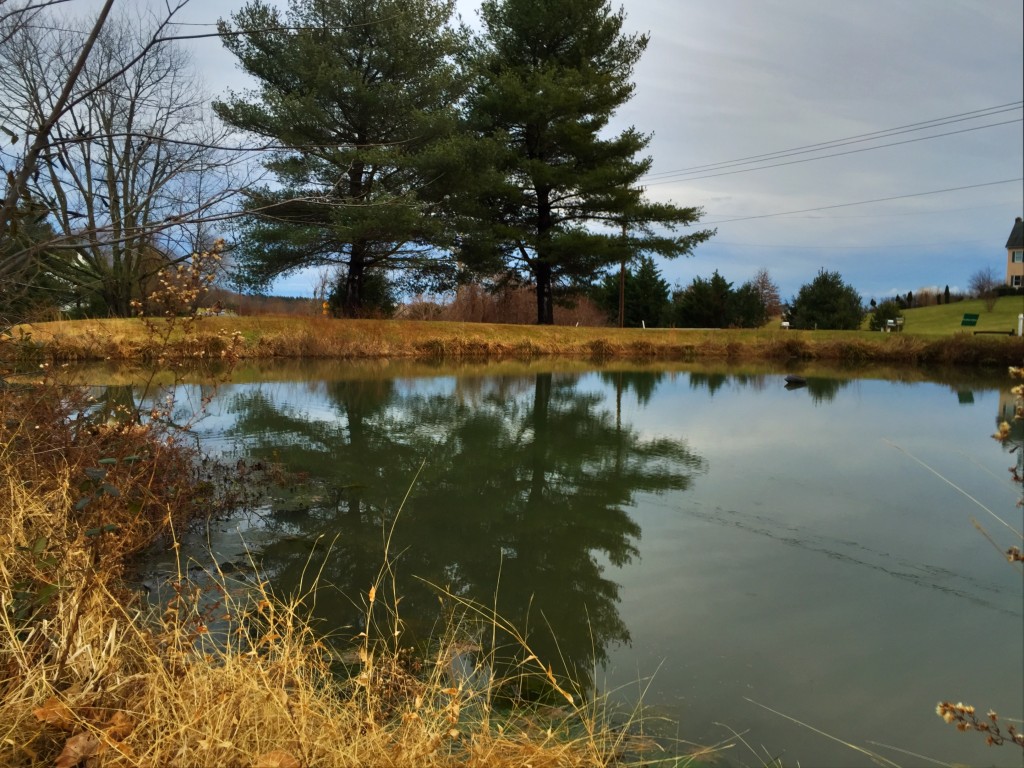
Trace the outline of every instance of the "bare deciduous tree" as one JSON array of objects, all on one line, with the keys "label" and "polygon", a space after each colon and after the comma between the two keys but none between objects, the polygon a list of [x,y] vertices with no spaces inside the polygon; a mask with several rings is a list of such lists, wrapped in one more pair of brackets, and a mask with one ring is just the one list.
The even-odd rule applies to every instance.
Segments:
[{"label": "bare deciduous tree", "polygon": [[[20,133],[5,125],[3,129],[15,145],[24,140],[24,152],[4,155],[2,169],[6,176],[6,184],[0,216],[0,241],[6,242],[11,227],[15,224],[15,215],[19,200],[28,197],[27,182],[36,172],[39,155],[49,143],[53,126],[71,105],[73,91],[99,34],[106,22],[114,0],[106,0],[90,30],[89,35],[80,47],[77,58],[66,80],[54,86],[59,93],[49,113],[28,131]],[[27,3],[9,7],[0,20],[0,41],[6,48],[26,31],[47,3],[36,4]],[[9,274],[20,267],[20,261],[10,255],[0,267],[0,275]],[[0,58],[0,63],[6,71],[7,60]]]},{"label": "bare deciduous tree", "polygon": [[207,99],[184,50],[159,34],[183,3],[176,4],[162,22],[154,24],[126,18],[101,18],[94,22],[59,21],[38,12],[32,25],[9,25],[0,36],[0,120],[14,140],[24,137],[25,148],[16,141],[0,154],[0,168],[8,174],[1,239],[16,225],[19,200],[47,210],[56,237],[42,249],[7,252],[0,266],[0,280],[12,281],[31,260],[46,259],[46,269],[113,314],[129,314],[132,300],[145,296],[151,278],[163,267],[207,246],[214,236],[201,225],[202,215],[227,197],[231,183],[218,147],[226,133],[208,118]]},{"label": "bare deciduous tree", "polygon": [[778,287],[771,277],[766,268],[760,268],[751,282],[765,309],[766,314],[770,317],[774,317],[782,314],[782,303]]},{"label": "bare deciduous tree", "polygon": [[970,276],[968,283],[968,289],[971,295],[984,300],[986,308],[991,311],[995,305],[997,297],[997,289],[1002,283],[994,268],[989,265],[978,270]]},{"label": "bare deciduous tree", "polygon": [[[157,34],[138,20],[110,17],[96,36],[84,66],[77,70],[88,24],[34,25],[16,31],[3,42],[0,84],[2,121],[28,136],[39,130],[53,113],[59,113],[21,194],[46,207],[59,238],[47,248],[47,268],[95,299],[112,314],[129,314],[132,299],[143,297],[153,276],[170,261],[183,259],[211,238],[186,225],[224,196],[226,187],[217,146],[224,136],[205,116],[207,100],[183,49],[170,42],[150,46]],[[62,87],[74,80],[71,99],[61,107]]]}]

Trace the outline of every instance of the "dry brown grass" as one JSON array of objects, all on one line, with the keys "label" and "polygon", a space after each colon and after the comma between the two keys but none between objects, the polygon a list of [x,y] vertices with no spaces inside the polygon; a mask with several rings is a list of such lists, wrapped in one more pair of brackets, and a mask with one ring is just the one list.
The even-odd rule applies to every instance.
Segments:
[{"label": "dry brown grass", "polygon": [[[552,357],[594,360],[611,359],[692,361],[701,359],[838,361],[853,363],[907,363],[918,364],[1009,365],[1019,360],[1023,348],[1021,338],[959,334],[945,337],[859,332],[744,330],[631,329],[387,320],[340,320],[310,317],[201,317],[187,336],[171,336],[167,342],[181,355],[199,361],[216,360],[229,353],[236,333],[241,342],[238,351],[242,358],[421,359],[451,360]],[[155,361],[165,348],[153,340],[140,320],[131,319],[43,323],[17,329],[24,334],[19,346],[26,358],[59,361]]]},{"label": "dry brown grass", "polygon": [[174,598],[151,610],[123,582],[129,557],[161,535],[173,547],[176,533],[211,497],[189,471],[192,455],[169,434],[131,422],[98,422],[86,415],[88,404],[74,388],[46,383],[0,390],[0,494],[0,552],[0,721],[0,764],[7,766],[141,766],[298,768],[305,766],[607,766],[631,748],[628,737],[602,720],[600,707],[568,693],[523,643],[515,676],[530,675],[546,681],[561,706],[497,706],[497,693],[507,681],[487,676],[482,686],[453,673],[452,657],[470,652],[478,670],[491,669],[491,659],[470,638],[488,612],[456,601],[452,620],[425,653],[412,654],[402,643],[399,597],[387,567],[363,597],[368,629],[339,650],[307,625],[305,605],[316,589],[289,600],[277,599],[266,585],[232,583],[222,574],[212,574],[201,588],[183,570],[172,582]]}]

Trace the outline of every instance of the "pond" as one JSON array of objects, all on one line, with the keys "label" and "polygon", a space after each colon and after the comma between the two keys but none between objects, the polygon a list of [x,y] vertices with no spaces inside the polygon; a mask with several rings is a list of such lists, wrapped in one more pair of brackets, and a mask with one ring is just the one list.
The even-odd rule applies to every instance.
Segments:
[{"label": "pond", "polygon": [[[698,744],[734,743],[722,756],[727,765],[856,766],[877,764],[838,740],[855,744],[906,767],[936,763],[1020,766],[1019,748],[988,748],[977,734],[961,734],[934,715],[938,700],[962,700],[1011,718],[1023,716],[1022,576],[999,551],[1021,541],[1003,524],[1021,528],[1020,489],[1009,471],[1022,455],[990,437],[1014,409],[1006,375],[921,375],[904,382],[866,371],[808,375],[805,386],[787,388],[780,370],[554,370],[542,364],[446,369],[331,364],[284,367],[220,387],[198,429],[206,452],[282,464],[298,480],[281,490],[259,517],[219,522],[208,541],[218,562],[255,559],[281,592],[321,574],[315,610],[323,629],[345,639],[362,630],[361,599],[381,568],[387,531],[404,621],[412,634],[429,631],[438,619],[437,587],[493,607],[526,635],[534,652],[574,679],[628,707],[642,695],[646,730]],[[205,390],[183,386],[178,402],[198,401]]]}]

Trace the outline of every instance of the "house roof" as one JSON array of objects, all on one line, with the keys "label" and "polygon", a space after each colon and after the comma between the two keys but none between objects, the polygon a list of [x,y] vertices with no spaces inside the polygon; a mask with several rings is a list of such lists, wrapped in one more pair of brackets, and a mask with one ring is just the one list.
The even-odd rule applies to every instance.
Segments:
[{"label": "house roof", "polygon": [[1024,248],[1024,222],[1021,217],[1017,217],[1010,235],[1005,247],[1008,249]]}]

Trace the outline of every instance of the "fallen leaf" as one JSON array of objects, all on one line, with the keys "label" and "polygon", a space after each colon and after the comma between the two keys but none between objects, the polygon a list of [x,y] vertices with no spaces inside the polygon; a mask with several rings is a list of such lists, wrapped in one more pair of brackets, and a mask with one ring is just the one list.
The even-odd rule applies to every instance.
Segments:
[{"label": "fallen leaf", "polygon": [[86,759],[95,755],[100,747],[101,741],[97,736],[86,731],[68,739],[61,753],[57,758],[54,764],[54,768],[73,768]]},{"label": "fallen leaf", "polygon": [[120,740],[130,734],[134,729],[136,723],[123,711],[117,710],[111,717],[106,725],[105,730],[106,735],[113,740]]},{"label": "fallen leaf", "polygon": [[38,708],[33,710],[33,715],[41,722],[66,730],[71,730],[75,721],[74,714],[66,704],[55,697],[50,697],[43,705]]},{"label": "fallen leaf", "polygon": [[103,742],[99,751],[101,755],[110,750],[114,750],[131,762],[136,762],[134,753],[130,746],[120,741],[113,740],[104,733]]},{"label": "fallen leaf", "polygon": [[253,768],[300,768],[300,762],[289,753],[283,750],[274,750],[258,757]]}]

